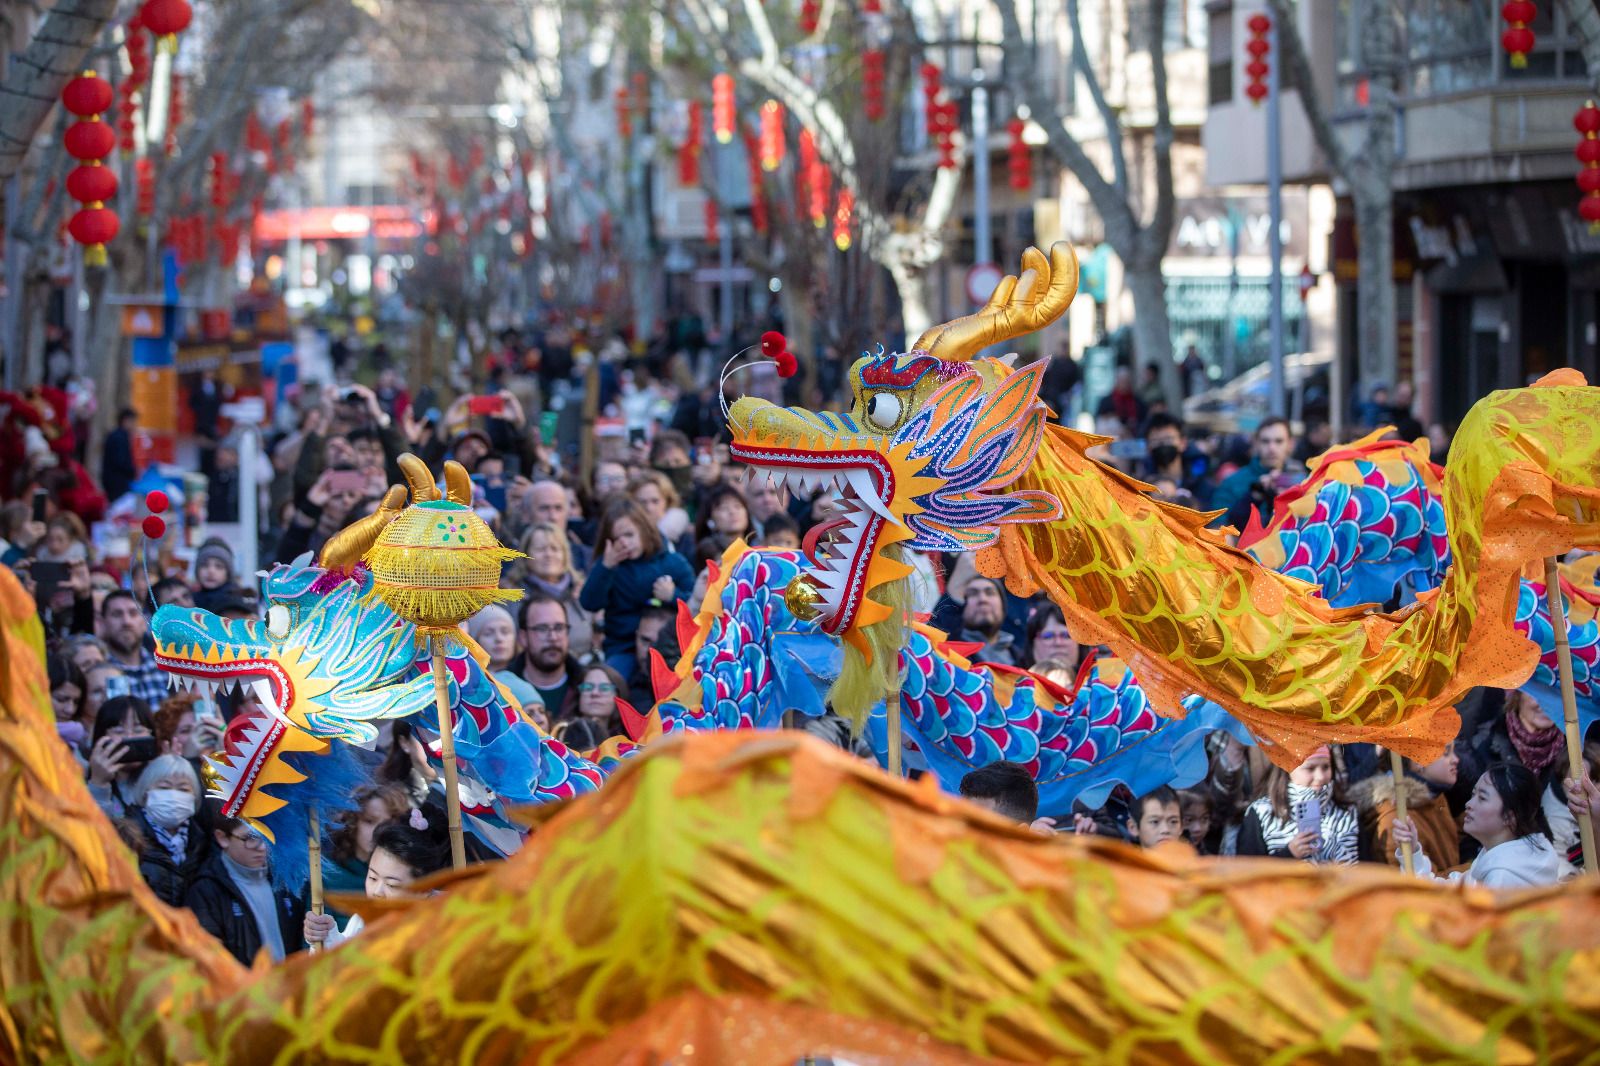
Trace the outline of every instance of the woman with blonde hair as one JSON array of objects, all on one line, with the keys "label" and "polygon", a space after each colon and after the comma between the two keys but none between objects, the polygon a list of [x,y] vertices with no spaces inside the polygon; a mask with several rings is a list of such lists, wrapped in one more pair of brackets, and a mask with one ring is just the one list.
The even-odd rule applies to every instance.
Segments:
[{"label": "woman with blonde hair", "polygon": [[543,592],[561,604],[567,612],[569,624],[569,648],[572,655],[581,661],[588,661],[594,650],[594,629],[592,615],[578,604],[585,579],[574,566],[569,539],[549,523],[536,523],[527,530],[517,547],[527,556],[522,568],[522,582],[524,588]]},{"label": "woman with blonde hair", "polygon": [[668,477],[657,470],[642,470],[630,480],[627,487],[627,496],[642,509],[655,526],[668,547],[687,557],[692,556],[694,547],[690,519],[679,494]]}]

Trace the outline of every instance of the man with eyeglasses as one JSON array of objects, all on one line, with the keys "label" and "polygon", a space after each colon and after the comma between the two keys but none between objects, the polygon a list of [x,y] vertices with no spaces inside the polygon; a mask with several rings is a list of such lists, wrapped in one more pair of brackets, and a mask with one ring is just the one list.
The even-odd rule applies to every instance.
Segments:
[{"label": "man with eyeglasses", "polygon": [[553,721],[559,715],[567,695],[579,678],[582,669],[569,650],[569,623],[565,607],[558,601],[541,592],[533,592],[520,605],[518,615],[518,645],[521,650],[508,666],[510,671],[528,681],[538,692]]},{"label": "man with eyeglasses", "polygon": [[305,908],[297,896],[274,888],[270,872],[268,842],[243,820],[216,816],[213,833],[218,849],[198,868],[183,901],[207,931],[217,938],[242,964],[249,965],[264,946],[274,962],[281,962],[287,953],[302,949]]}]

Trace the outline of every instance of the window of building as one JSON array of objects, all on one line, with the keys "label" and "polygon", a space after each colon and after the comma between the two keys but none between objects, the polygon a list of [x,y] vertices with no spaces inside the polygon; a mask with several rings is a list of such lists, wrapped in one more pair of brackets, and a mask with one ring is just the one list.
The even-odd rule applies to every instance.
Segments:
[{"label": "window of building", "polygon": [[1212,105],[1229,102],[1233,96],[1234,61],[1233,57],[1232,6],[1214,6],[1208,11],[1209,29],[1207,36],[1208,72],[1208,103]]}]

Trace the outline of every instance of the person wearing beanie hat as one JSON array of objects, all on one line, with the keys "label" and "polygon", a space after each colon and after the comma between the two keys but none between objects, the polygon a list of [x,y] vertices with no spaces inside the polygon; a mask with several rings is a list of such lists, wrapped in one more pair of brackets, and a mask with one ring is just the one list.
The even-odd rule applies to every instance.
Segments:
[{"label": "person wearing beanie hat", "polygon": [[493,674],[494,679],[501,683],[510,693],[516,705],[522,712],[524,717],[531,720],[542,729],[549,731],[550,725],[547,710],[542,698],[532,684],[525,679],[510,670],[500,670]]},{"label": "person wearing beanie hat", "polygon": [[235,579],[235,560],[231,549],[223,540],[212,538],[203,543],[197,551],[194,564],[195,584],[195,606],[218,614],[221,602],[227,598]]},{"label": "person wearing beanie hat", "polygon": [[494,672],[506,670],[516,653],[516,623],[510,612],[502,605],[494,604],[485,607],[466,620],[465,626],[468,636],[482,647],[489,658],[489,671]]}]

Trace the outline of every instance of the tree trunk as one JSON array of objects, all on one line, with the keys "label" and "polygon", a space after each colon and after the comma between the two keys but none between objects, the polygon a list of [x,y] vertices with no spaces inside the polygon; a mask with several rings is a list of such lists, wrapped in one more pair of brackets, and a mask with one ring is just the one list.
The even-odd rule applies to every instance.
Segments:
[{"label": "tree trunk", "polygon": [[1570,31],[1576,36],[1589,73],[1591,86],[1600,86],[1600,8],[1596,7],[1594,0],[1561,0],[1566,13]]},{"label": "tree trunk", "polygon": [[1352,189],[1359,246],[1357,291],[1359,388],[1366,390],[1379,382],[1392,386],[1397,372],[1396,299],[1393,278],[1393,203],[1387,181],[1381,176],[1368,173]]},{"label": "tree trunk", "polygon": [[901,314],[907,338],[907,344],[911,343],[933,324],[931,312],[927,302],[927,290],[928,270],[926,266],[896,256],[881,264],[888,272],[895,285],[901,307]]},{"label": "tree trunk", "polygon": [[18,172],[32,140],[55,106],[66,83],[80,71],[86,53],[115,12],[117,0],[59,0],[44,19],[25,50],[12,58],[0,88],[0,183]]},{"label": "tree trunk", "polygon": [[[1135,361],[1139,366],[1153,364],[1160,368],[1164,390],[1171,395],[1182,395],[1177,386],[1178,368],[1172,358],[1171,329],[1166,300],[1165,283],[1158,260],[1152,265],[1125,263],[1124,282],[1133,297],[1134,309],[1133,331],[1135,344]],[[1136,432],[1138,427],[1126,427],[1130,433]]]}]

